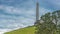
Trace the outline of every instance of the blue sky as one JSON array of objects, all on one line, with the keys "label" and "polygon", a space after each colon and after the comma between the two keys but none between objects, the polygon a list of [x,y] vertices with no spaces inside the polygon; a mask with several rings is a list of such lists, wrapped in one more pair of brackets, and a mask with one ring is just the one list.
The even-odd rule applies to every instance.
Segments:
[{"label": "blue sky", "polygon": [[[35,21],[35,13],[36,9],[35,11],[36,7],[36,0],[0,0],[0,29],[6,29],[4,30],[9,29],[11,29],[20,28],[33,25]],[[40,16],[48,12],[52,12],[56,10],[59,10],[60,8],[60,0],[40,0],[38,1],[40,6],[39,8],[40,10]]]}]

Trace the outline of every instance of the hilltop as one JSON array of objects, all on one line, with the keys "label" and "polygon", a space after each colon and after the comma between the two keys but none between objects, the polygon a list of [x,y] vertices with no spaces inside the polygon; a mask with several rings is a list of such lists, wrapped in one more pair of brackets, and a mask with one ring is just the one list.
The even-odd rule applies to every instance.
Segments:
[{"label": "hilltop", "polygon": [[27,27],[16,30],[9,32],[4,33],[6,34],[34,34],[35,30],[35,27],[34,26],[31,26]]}]

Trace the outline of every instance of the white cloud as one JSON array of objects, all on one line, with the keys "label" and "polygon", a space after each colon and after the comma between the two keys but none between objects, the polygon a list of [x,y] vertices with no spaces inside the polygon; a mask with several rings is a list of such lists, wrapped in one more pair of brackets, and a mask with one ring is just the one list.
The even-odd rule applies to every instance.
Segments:
[{"label": "white cloud", "polygon": [[4,34],[6,32],[13,31],[10,29],[0,29],[0,34]]}]

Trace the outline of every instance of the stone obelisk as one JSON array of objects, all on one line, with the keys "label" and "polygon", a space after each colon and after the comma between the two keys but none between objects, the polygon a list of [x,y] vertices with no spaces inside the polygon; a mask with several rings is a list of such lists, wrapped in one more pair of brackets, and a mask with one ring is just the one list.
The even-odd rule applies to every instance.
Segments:
[{"label": "stone obelisk", "polygon": [[37,0],[36,5],[36,20],[35,24],[40,21],[39,16],[39,4],[38,0]]},{"label": "stone obelisk", "polygon": [[37,0],[36,7],[36,21],[40,20],[39,19],[39,5],[38,0]]}]

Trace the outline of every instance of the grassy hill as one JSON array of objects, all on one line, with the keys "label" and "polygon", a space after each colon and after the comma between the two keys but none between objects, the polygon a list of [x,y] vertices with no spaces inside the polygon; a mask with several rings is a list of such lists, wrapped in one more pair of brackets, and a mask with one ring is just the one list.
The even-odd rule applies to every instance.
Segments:
[{"label": "grassy hill", "polygon": [[16,30],[9,32],[4,33],[6,34],[34,34],[35,30],[35,27],[33,26],[29,26],[31,27],[28,27]]}]

